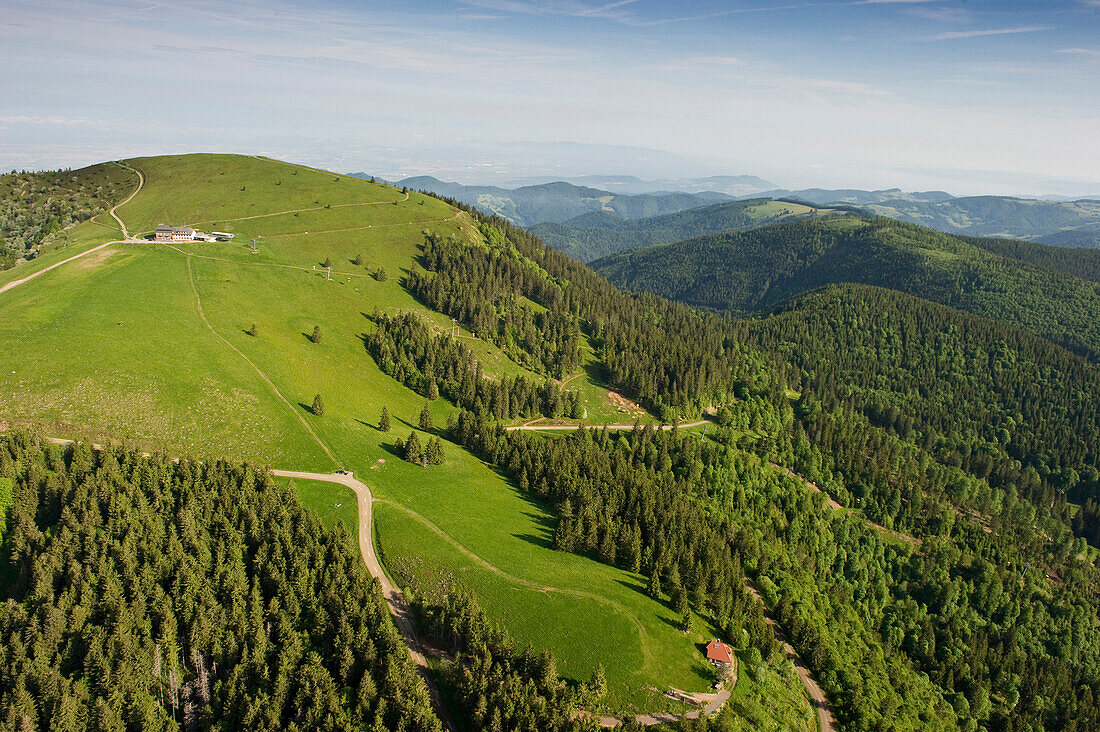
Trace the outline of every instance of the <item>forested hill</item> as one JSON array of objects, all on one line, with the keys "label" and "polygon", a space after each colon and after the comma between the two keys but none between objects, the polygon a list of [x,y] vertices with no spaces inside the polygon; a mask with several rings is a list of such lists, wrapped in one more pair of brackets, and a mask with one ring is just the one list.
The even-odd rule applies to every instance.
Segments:
[{"label": "forested hill", "polygon": [[636,291],[650,292],[711,310],[740,314],[767,309],[789,298],[831,283],[852,282],[891,288],[1023,328],[1095,360],[1100,357],[1100,285],[1044,266],[1040,257],[1027,255],[1034,264],[980,247],[969,241],[929,229],[880,217],[867,220],[849,217],[785,223],[746,232],[708,236],[672,244],[619,253],[593,263],[593,267],[617,285]]},{"label": "forested hill", "polygon": [[105,211],[126,197],[136,183],[137,177],[133,172],[113,163],[102,163],[77,170],[34,172],[14,172],[0,176],[0,271],[13,266],[18,259],[34,259],[43,245],[61,237],[66,229]]},{"label": "forested hill", "polygon": [[112,448],[94,453],[82,444],[66,451],[54,444],[45,449],[22,433],[0,442],[0,485],[13,491],[9,517],[0,503],[0,529],[7,582],[0,587],[0,706],[3,730],[115,730],[246,729],[257,730],[440,730],[424,687],[390,618],[381,593],[346,534],[324,530],[316,516],[302,507],[291,490],[276,485],[266,472],[227,463],[174,462]]},{"label": "forested hill", "polygon": [[623,250],[675,242],[709,234],[746,230],[788,220],[807,218],[837,213],[836,209],[820,208],[799,203],[766,199],[750,199],[698,207],[675,213],[633,220],[628,220],[602,211],[583,215],[562,223],[545,223],[534,226],[531,230],[548,244],[581,261],[589,262]]},{"label": "forested hill", "polygon": [[895,188],[875,191],[851,189],[831,190],[827,189],[773,190],[759,194],[776,198],[787,198],[822,206],[847,205],[859,206],[877,214],[959,235],[1023,238],[1059,246],[1078,247],[1097,246],[1100,223],[1100,201],[1092,199],[1064,200],[1050,200],[991,195],[956,197],[942,191],[905,192]]},{"label": "forested hill", "polygon": [[978,236],[1006,236],[1029,239],[1096,225],[1100,220],[1100,201],[1087,199],[1072,201],[1055,201],[1026,199],[1003,196],[971,196],[939,201],[927,201],[895,199],[867,205],[873,212],[908,222],[928,226],[945,232]]},{"label": "forested hill", "polygon": [[[1097,507],[1100,497],[1100,370],[1048,341],[1021,330],[891,290],[850,284],[831,286],[797,298],[775,314],[743,321],[746,340],[795,367],[789,378],[803,393],[798,410],[808,425],[845,403],[859,409],[872,423],[925,450],[942,464],[955,466],[999,489],[1011,488],[1040,506],[1054,505],[1064,521],[1069,521],[1066,500],[1086,505],[1074,518],[1075,531],[1100,547]],[[895,521],[898,507],[877,506],[878,498],[863,496],[864,506],[874,506],[884,520]]]},{"label": "forested hill", "polygon": [[981,238],[961,237],[966,241],[984,250],[1012,259],[1020,260],[1044,269],[1069,275],[1094,282],[1100,282],[1100,248],[1075,248],[1067,246],[1048,245],[1020,240],[993,238]]},{"label": "forested hill", "polygon": [[517,225],[528,227],[545,222],[563,222],[587,213],[605,212],[617,218],[632,219],[654,216],[730,200],[730,196],[721,193],[707,192],[694,193],[674,192],[623,195],[599,189],[575,185],[560,181],[511,189],[492,186],[471,186],[441,181],[429,176],[422,176],[399,181],[396,185],[445,196],[474,207],[484,212],[497,215]]},{"label": "forested hill", "polygon": [[[1064,491],[1087,492],[1093,484],[1095,382],[1091,366],[1041,339],[976,318],[955,322],[948,307],[914,315],[905,310],[860,341],[842,326],[828,344],[852,341],[867,365],[878,339],[889,354],[889,328],[913,328],[912,338],[891,353],[880,385],[872,368],[850,393],[836,388],[846,372],[822,367],[819,379],[808,364],[789,357],[802,333],[797,322],[773,338],[729,319],[694,315],[650,295],[624,296],[568,258],[499,219],[480,219],[485,248],[428,236],[421,262],[428,272],[412,274],[409,285],[420,298],[460,318],[476,318],[483,291],[471,283],[516,288],[560,318],[577,317],[602,357],[612,359],[611,384],[670,414],[689,415],[701,395],[730,393],[704,436],[674,430],[582,431],[560,440],[504,428],[494,416],[509,404],[462,383],[446,389],[464,409],[448,436],[510,474],[518,486],[551,502],[558,511],[553,546],[644,573],[650,596],[669,596],[677,613],[712,606],[725,635],[743,632],[768,654],[774,652],[739,588],[741,573],[755,583],[832,701],[842,729],[1085,729],[1095,727],[1100,686],[1100,644],[1070,641],[1098,629],[1092,556],[1082,538],[1073,536]],[[424,373],[438,375],[449,346],[381,319],[378,356],[412,384],[425,384]],[[1018,404],[987,379],[967,385],[983,361],[1008,384],[1033,381]],[[818,485],[850,510],[835,511],[786,468]],[[927,407],[909,408],[922,389],[953,388]],[[871,315],[858,309],[853,328],[875,328]],[[793,407],[777,386],[803,390]],[[930,359],[943,361],[929,376],[919,373]],[[1027,419],[1050,419],[1050,425],[1021,426]],[[962,400],[957,415],[950,412],[952,395]],[[721,363],[700,357],[704,353],[722,353]],[[891,400],[891,377],[903,393]]]}]

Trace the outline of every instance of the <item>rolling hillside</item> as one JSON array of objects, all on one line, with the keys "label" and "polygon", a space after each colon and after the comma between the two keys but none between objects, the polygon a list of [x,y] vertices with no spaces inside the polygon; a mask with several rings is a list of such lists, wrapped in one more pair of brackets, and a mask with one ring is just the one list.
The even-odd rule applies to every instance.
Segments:
[{"label": "rolling hillside", "polygon": [[[726,638],[736,658],[737,685],[698,700],[721,713],[720,728],[812,730],[814,698],[821,729],[1091,728],[1100,709],[1080,688],[1100,688],[1096,569],[1085,541],[1099,514],[1087,504],[1075,515],[1060,490],[1091,491],[1091,366],[1040,339],[981,323],[880,303],[809,307],[771,333],[648,294],[625,294],[587,267],[505,220],[397,188],[262,158],[199,154],[123,161],[142,181],[131,201],[72,230],[70,243],[0,276],[0,365],[11,388],[0,395],[1,430],[16,432],[0,446],[0,530],[13,484],[22,496],[11,514],[17,531],[0,535],[0,551],[30,567],[26,550],[65,522],[58,491],[89,493],[85,516],[116,515],[114,484],[139,508],[148,490],[166,490],[157,475],[186,480],[195,457],[212,467],[248,460],[280,469],[278,483],[240,475],[239,501],[291,488],[325,526],[347,524],[423,670],[432,654],[433,708],[449,728],[443,697],[461,728],[592,730],[597,721],[574,712],[621,717],[697,709],[662,692],[710,690],[717,672],[701,658],[707,640]],[[683,272],[702,262],[757,307],[771,301],[770,285],[795,291],[815,266],[827,273],[896,270],[932,291],[956,265],[1011,286],[988,300],[1002,305],[1041,276],[1070,279],[966,242],[898,222],[837,217],[775,225],[732,237],[741,249],[715,248],[713,262],[679,253]],[[883,349],[885,382],[854,380],[851,394],[837,390],[860,364],[845,358],[818,373],[788,352],[815,327],[836,327],[821,343]],[[65,482],[89,472],[91,450],[42,449],[17,431],[24,424],[55,436],[127,441],[135,450],[102,450],[90,481]],[[162,244],[139,238],[163,221],[236,234],[229,242]],[[29,628],[64,562],[33,569],[40,590],[0,606]],[[1027,404],[1015,404],[976,376],[989,359],[1032,388]],[[321,635],[329,677],[344,678],[355,665],[344,640]],[[360,684],[355,700],[329,687],[315,699],[374,712],[370,687]],[[183,456],[180,466],[156,456],[157,476],[143,469],[142,448]],[[949,387],[955,399],[913,401],[911,390]],[[183,515],[163,522],[193,545],[186,500]],[[203,663],[190,659],[184,681],[202,694]],[[14,715],[31,703],[15,689],[0,699]],[[929,427],[951,435],[929,443],[913,435]],[[771,270],[736,279],[733,264]],[[620,255],[647,258],[679,244]],[[142,707],[165,709],[149,687]],[[37,637],[14,652],[51,648]],[[412,633],[410,606],[427,646]],[[193,651],[203,640],[192,630],[185,641]],[[194,547],[211,571],[222,565]]]},{"label": "rolling hillside", "polygon": [[[904,293],[863,285],[832,285],[794,298],[772,313],[743,320],[746,339],[794,366],[804,395],[797,410],[812,432],[820,418],[846,402],[860,410],[872,423],[914,444],[919,444],[943,464],[955,465],[996,485],[1012,485],[1041,504],[1095,501],[1100,495],[1100,455],[1091,447],[1100,441],[1100,370],[1052,343],[1020,329],[975,316]],[[881,520],[895,521],[901,505],[894,488],[884,487],[878,497],[864,496],[864,506],[874,503]],[[1100,535],[1092,525],[1076,532],[1100,547]],[[1058,393],[1058,399],[1046,400],[1046,393]]]},{"label": "rolling hillside", "polygon": [[[699,689],[711,673],[694,645],[715,633],[700,615],[686,638],[669,608],[634,589],[645,577],[577,554],[552,550],[553,507],[516,490],[500,473],[468,452],[448,442],[444,465],[424,468],[401,459],[396,443],[414,431],[425,444],[438,432],[417,428],[426,398],[384,373],[363,344],[381,314],[413,313],[436,334],[451,333],[452,320],[414,300],[404,285],[420,253],[425,233],[479,247],[485,236],[468,214],[437,199],[366,181],[263,158],[223,155],[190,155],[125,161],[144,175],[144,188],[118,211],[131,233],[149,233],[162,222],[236,234],[230,243],[104,243],[122,239],[106,214],[73,229],[69,244],[0,276],[2,286],[87,250],[101,248],[0,294],[5,388],[0,395],[1,430],[27,425],[58,437],[124,441],[135,446],[208,459],[219,458],[325,473],[344,466],[369,481],[378,501],[376,537],[390,572],[403,585],[419,586],[430,577],[455,577],[482,601],[490,622],[501,625],[516,641],[554,652],[562,676],[585,682],[601,663],[609,682],[605,710],[646,712],[667,708],[670,700],[650,689]],[[591,424],[633,422],[608,395],[605,370],[585,341],[569,382]],[[459,340],[493,380],[523,378],[541,384],[545,377],[516,365],[500,348],[459,328]],[[338,512],[347,490],[302,484],[303,499],[325,513]],[[436,426],[458,414],[448,401],[429,402]],[[375,427],[384,406],[394,422],[390,433]],[[323,417],[310,409],[316,395],[323,396]]]},{"label": "rolling hillside", "polygon": [[105,211],[114,203],[123,199],[136,183],[136,175],[117,164],[105,163],[76,170],[41,172],[14,172],[0,176],[0,271],[14,266],[17,261],[33,259],[43,249],[52,245],[63,246],[72,227]]},{"label": "rolling hillside", "polygon": [[686,193],[670,192],[625,195],[559,181],[511,189],[489,186],[466,186],[461,184],[440,181],[428,175],[399,181],[396,185],[441,195],[475,207],[484,212],[497,215],[517,225],[527,227],[546,222],[562,222],[587,213],[604,212],[621,219],[635,219],[675,212],[730,199],[728,195],[711,192]]},{"label": "rolling hillside", "polygon": [[1032,239],[1094,226],[1100,221],[1100,201],[1086,199],[1075,201],[1046,201],[997,196],[973,196],[933,202],[892,200],[866,205],[868,209],[877,214],[951,233],[979,236],[990,236]]},{"label": "rolling hillside", "polygon": [[1100,290],[1096,283],[984,249],[962,239],[924,228],[881,217],[869,220],[850,218],[780,224],[743,233],[716,235],[616,254],[593,263],[594,268],[620,287],[653,293],[712,310],[742,314],[766,309],[797,295],[832,283],[853,282],[896,289],[1009,324],[1050,339],[1092,359],[1100,358]]},{"label": "rolling hillside", "polygon": [[586,214],[560,224],[545,223],[532,227],[532,231],[548,244],[583,262],[589,262],[624,250],[675,242],[709,234],[742,231],[784,221],[838,214],[837,209],[819,208],[791,202],[762,199],[751,199],[698,207],[675,213],[633,220],[626,220],[604,212]]},{"label": "rolling hillside", "polygon": [[1077,247],[1096,247],[1096,230],[1100,223],[1100,201],[1089,199],[1069,200],[1048,200],[989,195],[957,197],[942,191],[906,192],[896,188],[872,191],[853,189],[813,189],[796,190],[771,190],[758,195],[791,199],[821,206],[838,205],[859,206],[875,214],[925,226],[948,233],[972,236],[990,236],[1031,240],[1056,246]]}]

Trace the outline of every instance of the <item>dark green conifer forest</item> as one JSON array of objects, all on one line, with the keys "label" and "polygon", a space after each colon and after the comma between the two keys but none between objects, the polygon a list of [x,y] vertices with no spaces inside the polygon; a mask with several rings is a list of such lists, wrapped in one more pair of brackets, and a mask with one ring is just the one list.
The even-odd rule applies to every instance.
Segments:
[{"label": "dark green conifer forest", "polygon": [[3,603],[0,607],[0,728],[11,730],[339,729],[440,730],[424,687],[391,620],[380,592],[346,533],[326,531],[289,490],[274,483],[268,474],[248,466],[169,460],[114,448],[93,452],[86,447],[44,446],[26,434],[0,441],[0,481],[11,480],[14,490],[3,536]]}]

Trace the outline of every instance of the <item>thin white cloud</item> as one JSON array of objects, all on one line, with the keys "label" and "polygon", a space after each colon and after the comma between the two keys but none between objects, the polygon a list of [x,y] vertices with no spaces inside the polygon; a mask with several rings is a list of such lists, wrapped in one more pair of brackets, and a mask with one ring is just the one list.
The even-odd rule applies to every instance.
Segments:
[{"label": "thin white cloud", "polygon": [[971,13],[967,10],[962,8],[948,7],[928,7],[920,5],[907,8],[905,12],[913,16],[944,23],[962,23],[971,19]]},{"label": "thin white cloud", "polygon": [[[1069,48],[1059,49],[1057,53],[1082,56],[1091,60],[1100,60],[1100,49],[1082,48],[1078,47],[1076,48]],[[1100,0],[1097,0],[1097,4],[1100,5]]]},{"label": "thin white cloud", "polygon": [[743,65],[744,61],[740,58],[729,56],[693,56],[685,58],[679,60],[675,65],[691,66],[716,66],[720,67],[737,66]]},{"label": "thin white cloud", "polygon": [[982,37],[1020,34],[1046,31],[1052,28],[1048,25],[1030,25],[1005,28],[985,29],[976,29],[961,31],[949,31],[938,34],[932,37],[935,40],[945,40],[966,39]]},{"label": "thin white cloud", "polygon": [[594,4],[571,0],[460,0],[468,5],[479,8],[515,14],[545,16],[551,15],[626,20],[630,15],[625,9],[640,0],[617,0],[613,2]]}]

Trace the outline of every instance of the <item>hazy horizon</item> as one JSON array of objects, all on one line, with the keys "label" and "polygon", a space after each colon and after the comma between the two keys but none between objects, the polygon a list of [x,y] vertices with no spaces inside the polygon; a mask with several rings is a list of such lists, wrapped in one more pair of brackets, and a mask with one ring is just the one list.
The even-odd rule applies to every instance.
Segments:
[{"label": "hazy horizon", "polygon": [[879,0],[780,3],[545,0],[438,0],[401,8],[343,0],[225,4],[193,0],[167,5],[123,0],[4,2],[0,58],[0,170],[74,167],[121,157],[201,151],[263,154],[345,172],[362,170],[388,178],[425,174],[466,183],[493,184],[538,176],[633,175],[643,180],[753,174],[785,188],[938,189],[957,195],[1100,196],[1100,0],[991,1]]}]

